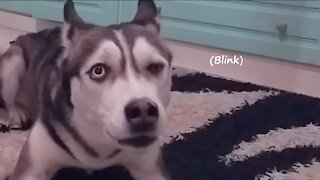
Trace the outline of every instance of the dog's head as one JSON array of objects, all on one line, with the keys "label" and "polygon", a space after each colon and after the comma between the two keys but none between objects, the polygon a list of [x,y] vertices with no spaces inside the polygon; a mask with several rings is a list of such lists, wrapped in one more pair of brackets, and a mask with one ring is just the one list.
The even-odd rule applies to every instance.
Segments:
[{"label": "dog's head", "polygon": [[64,9],[65,25],[62,35],[63,43],[65,47],[64,61],[60,64],[70,76],[70,84],[71,102],[73,106],[73,115],[79,118],[74,118],[75,123],[82,127],[87,127],[93,132],[87,132],[88,135],[102,132],[103,136],[95,138],[100,141],[110,139],[122,146],[146,146],[152,144],[159,134],[164,124],[167,119],[165,109],[168,103],[171,84],[171,54],[159,37],[160,26],[158,22],[158,11],[153,1],[144,1],[140,0],[138,4],[138,9],[136,14],[132,21],[125,23],[103,27],[85,23],[79,16],[75,10],[72,1],[67,2]]}]

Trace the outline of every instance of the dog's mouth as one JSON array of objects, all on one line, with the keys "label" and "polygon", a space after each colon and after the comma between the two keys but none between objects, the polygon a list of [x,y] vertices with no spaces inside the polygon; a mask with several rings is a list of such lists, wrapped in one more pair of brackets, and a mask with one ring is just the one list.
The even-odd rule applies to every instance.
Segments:
[{"label": "dog's mouth", "polygon": [[150,145],[155,142],[157,138],[156,137],[152,137],[144,135],[140,136],[138,136],[130,138],[119,140],[118,139],[119,144],[132,146],[138,148],[145,147]]},{"label": "dog's mouth", "polygon": [[148,146],[152,144],[157,140],[157,136],[153,135],[145,135],[147,134],[132,137],[123,139],[116,138],[108,131],[106,131],[109,136],[116,141],[121,145],[131,146],[137,148],[147,147]]}]

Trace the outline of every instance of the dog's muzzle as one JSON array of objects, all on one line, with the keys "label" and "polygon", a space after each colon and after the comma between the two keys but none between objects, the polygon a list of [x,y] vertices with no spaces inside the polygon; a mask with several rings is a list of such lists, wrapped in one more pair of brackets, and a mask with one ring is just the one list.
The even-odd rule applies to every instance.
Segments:
[{"label": "dog's muzzle", "polygon": [[139,135],[128,139],[118,141],[122,144],[126,144],[138,147],[141,146],[147,146],[153,143],[156,139],[157,138],[145,134],[149,134],[156,130],[157,124],[159,117],[159,112],[157,104],[151,100],[147,98],[144,98],[140,99],[135,99],[130,102],[125,106],[124,111],[125,117],[128,123],[129,129],[132,134],[136,134]]}]

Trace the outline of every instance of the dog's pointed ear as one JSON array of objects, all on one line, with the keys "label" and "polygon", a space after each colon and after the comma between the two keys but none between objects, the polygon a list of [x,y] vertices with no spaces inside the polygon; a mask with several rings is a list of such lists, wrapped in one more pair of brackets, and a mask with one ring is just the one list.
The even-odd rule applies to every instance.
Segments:
[{"label": "dog's pointed ear", "polygon": [[67,48],[72,44],[73,40],[87,30],[92,25],[87,24],[79,15],[76,10],[74,4],[72,0],[67,0],[64,5],[64,22],[62,34],[62,45]]},{"label": "dog's pointed ear", "polygon": [[78,14],[75,9],[74,4],[72,0],[67,0],[64,6],[64,21],[67,23],[75,25],[80,25],[85,24],[85,22]]},{"label": "dog's pointed ear", "polygon": [[160,8],[157,8],[157,7],[153,0],[139,0],[138,5],[137,13],[132,21],[132,23],[141,25],[148,29],[150,31],[156,34],[159,34],[160,30],[159,15],[160,17]]}]

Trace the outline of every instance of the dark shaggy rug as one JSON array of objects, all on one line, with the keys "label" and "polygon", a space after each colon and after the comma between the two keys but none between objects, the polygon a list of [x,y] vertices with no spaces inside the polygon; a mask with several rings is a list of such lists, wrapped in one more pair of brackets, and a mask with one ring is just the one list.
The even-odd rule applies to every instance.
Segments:
[{"label": "dark shaggy rug", "polygon": [[[260,86],[225,79],[202,73],[190,71],[179,68],[174,70],[171,103],[168,109],[170,119],[168,132],[163,137],[163,151],[166,165],[173,180],[301,180],[320,180],[320,128],[319,124],[320,104],[319,99]],[[70,168],[61,170],[53,180],[68,180],[72,179],[83,180],[132,180],[129,173],[122,167],[114,167],[88,174],[83,170]],[[0,134],[0,153],[9,153],[1,147],[13,141],[8,133]],[[13,131],[16,136],[26,136]],[[5,174],[11,171],[4,167]],[[6,140],[1,143],[1,138]],[[0,166],[0,178],[1,176],[1,164]]]}]

